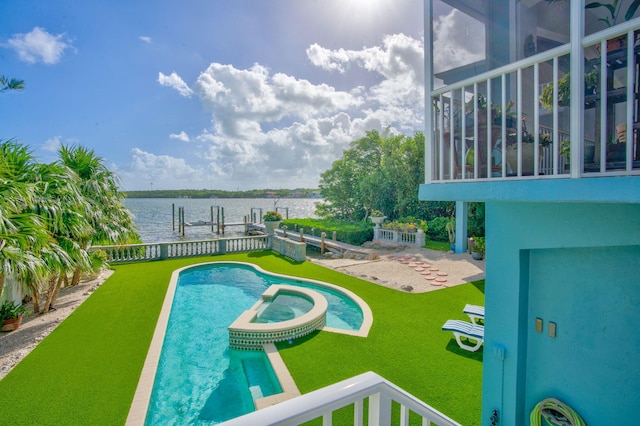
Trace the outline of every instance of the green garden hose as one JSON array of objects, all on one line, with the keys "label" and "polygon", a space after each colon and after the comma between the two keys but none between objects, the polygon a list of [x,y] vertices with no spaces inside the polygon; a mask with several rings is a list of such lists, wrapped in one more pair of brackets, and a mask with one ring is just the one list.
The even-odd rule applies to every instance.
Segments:
[{"label": "green garden hose", "polygon": [[541,419],[544,419],[549,426],[586,426],[586,424],[579,414],[572,409],[571,407],[554,398],[547,398],[538,403],[531,412],[530,421],[531,426],[542,426]]}]

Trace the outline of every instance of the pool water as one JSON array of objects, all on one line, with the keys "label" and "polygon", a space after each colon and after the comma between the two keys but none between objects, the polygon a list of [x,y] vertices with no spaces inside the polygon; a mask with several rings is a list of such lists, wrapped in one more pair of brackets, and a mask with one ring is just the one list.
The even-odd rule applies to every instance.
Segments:
[{"label": "pool water", "polygon": [[263,303],[258,310],[257,317],[251,322],[258,323],[268,323],[285,321],[300,317],[311,310],[314,307],[312,301],[304,297],[286,294],[278,294],[272,301]]},{"label": "pool water", "polygon": [[[333,290],[306,283],[301,280],[276,277],[262,273],[247,265],[219,263],[192,267],[180,272],[145,423],[149,425],[186,424],[205,425],[216,424],[255,410],[254,399],[282,392],[279,384],[265,354],[261,351],[255,352],[230,349],[227,327],[243,312],[251,307],[261,298],[261,294],[272,284],[298,285],[313,289],[324,296],[328,301],[327,326],[351,331],[360,329],[363,319],[361,309],[350,299]],[[267,314],[266,321],[276,321],[281,315],[290,316],[290,312],[280,307]],[[290,311],[304,310],[298,299]]]}]

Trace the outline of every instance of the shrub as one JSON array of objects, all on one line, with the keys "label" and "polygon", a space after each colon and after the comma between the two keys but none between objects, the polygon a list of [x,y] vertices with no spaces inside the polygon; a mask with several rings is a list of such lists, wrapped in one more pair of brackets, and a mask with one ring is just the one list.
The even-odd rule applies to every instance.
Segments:
[{"label": "shrub", "polygon": [[446,228],[447,223],[449,222],[450,218],[446,217],[436,217],[427,223],[428,229],[427,233],[429,238],[435,241],[448,241],[448,234]]},{"label": "shrub", "polygon": [[315,230],[315,236],[319,236],[323,232],[327,233],[327,238],[331,239],[335,230],[336,232],[336,240],[353,245],[360,245],[367,241],[373,240],[373,227],[371,223],[363,222],[358,222],[342,221],[329,219],[325,220],[319,219],[291,219],[283,222],[290,230],[296,230],[303,227],[306,234],[310,234],[313,227]]}]

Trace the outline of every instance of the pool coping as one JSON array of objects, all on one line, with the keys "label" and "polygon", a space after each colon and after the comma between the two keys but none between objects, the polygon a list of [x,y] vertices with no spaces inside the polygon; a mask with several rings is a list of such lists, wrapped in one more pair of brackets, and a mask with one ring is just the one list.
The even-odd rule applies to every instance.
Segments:
[{"label": "pool coping", "polygon": [[[141,373],[126,421],[124,425],[144,425],[146,417],[168,323],[179,276],[182,271],[200,266],[218,264],[234,264],[252,267],[259,272],[268,275],[307,282],[320,286],[330,288],[352,299],[360,308],[363,314],[363,322],[359,330],[353,331],[323,326],[322,331],[339,333],[362,337],[367,337],[373,322],[372,311],[366,302],[354,293],[337,285],[317,280],[275,273],[267,271],[256,265],[247,262],[225,261],[216,261],[214,262],[205,262],[186,266],[173,271],[170,281]],[[267,397],[258,399],[254,401],[257,410],[301,395],[297,386],[274,344],[265,344],[263,347],[284,392]]]}]

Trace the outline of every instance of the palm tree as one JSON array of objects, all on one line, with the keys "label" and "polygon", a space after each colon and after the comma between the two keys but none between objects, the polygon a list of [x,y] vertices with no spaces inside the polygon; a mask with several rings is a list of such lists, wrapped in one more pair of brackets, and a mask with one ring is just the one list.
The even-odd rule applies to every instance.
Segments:
[{"label": "palm tree", "polygon": [[11,140],[0,141],[0,297],[3,293],[5,277],[9,275],[19,277],[42,277],[46,272],[46,268],[39,254],[40,250],[51,242],[51,238],[38,215],[29,210],[36,195],[36,188],[31,178],[33,167],[33,158],[30,152],[24,147]]},{"label": "palm tree", "polygon": [[33,211],[41,217],[52,239],[52,243],[42,251],[42,258],[49,272],[46,287],[43,282],[32,281],[32,293],[34,297],[34,311],[38,310],[40,301],[38,297],[40,288],[47,287],[46,300],[42,311],[46,313],[54,303],[63,284],[67,282],[67,276],[77,271],[87,271],[90,267],[89,257],[86,249],[79,242],[90,238],[91,232],[91,226],[84,216],[90,207],[80,191],[79,178],[74,172],[58,163],[52,164],[37,164],[35,177],[38,193],[33,205]]},{"label": "palm tree", "polygon": [[[137,237],[130,211],[123,204],[124,195],[119,189],[117,176],[106,167],[103,160],[95,154],[93,150],[78,146],[69,147],[62,145],[58,152],[62,164],[76,173],[79,179],[80,191],[86,200],[87,206],[85,217],[91,226],[91,234],[77,240],[83,248],[88,249],[91,242],[103,242],[109,244],[125,243],[132,239]],[[80,269],[76,269],[71,285],[76,285],[80,278]]]},{"label": "palm tree", "polygon": [[24,81],[19,79],[5,77],[4,75],[0,75],[0,93],[9,90],[20,90],[24,89]]}]

